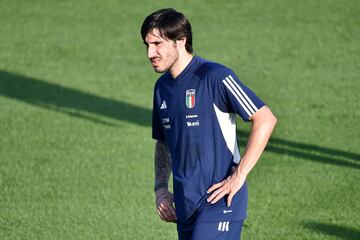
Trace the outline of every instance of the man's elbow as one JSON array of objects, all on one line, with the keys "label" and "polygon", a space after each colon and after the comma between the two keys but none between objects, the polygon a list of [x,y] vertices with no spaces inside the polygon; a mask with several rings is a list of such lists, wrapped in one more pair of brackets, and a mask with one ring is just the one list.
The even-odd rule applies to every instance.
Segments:
[{"label": "man's elbow", "polygon": [[270,120],[270,121],[272,124],[274,128],[277,122],[277,119],[273,113],[271,113]]},{"label": "man's elbow", "polygon": [[277,119],[270,109],[267,110],[269,110],[267,115],[267,119],[266,122],[268,122],[272,127],[273,129],[276,125],[277,121]]},{"label": "man's elbow", "polygon": [[264,124],[269,127],[274,128],[277,122],[277,119],[270,109],[266,106],[265,106],[261,109],[260,109],[259,113],[254,115],[252,120],[253,120],[254,123],[257,123],[261,125]]}]

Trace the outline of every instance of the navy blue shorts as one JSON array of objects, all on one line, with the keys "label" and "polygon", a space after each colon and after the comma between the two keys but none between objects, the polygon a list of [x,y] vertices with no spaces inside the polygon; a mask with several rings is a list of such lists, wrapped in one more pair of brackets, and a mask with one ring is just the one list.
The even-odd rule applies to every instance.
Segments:
[{"label": "navy blue shorts", "polygon": [[243,224],[243,221],[224,221],[226,222],[221,222],[199,223],[195,224],[192,230],[184,232],[178,231],[178,239],[181,240],[240,240],[240,237]]}]

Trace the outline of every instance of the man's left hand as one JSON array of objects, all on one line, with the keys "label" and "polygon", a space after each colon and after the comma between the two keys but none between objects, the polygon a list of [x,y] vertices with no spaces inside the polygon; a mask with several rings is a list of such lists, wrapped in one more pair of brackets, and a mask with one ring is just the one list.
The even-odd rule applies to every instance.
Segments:
[{"label": "man's left hand", "polygon": [[227,202],[227,206],[230,207],[233,196],[238,192],[243,185],[247,177],[243,175],[238,173],[238,169],[234,167],[233,168],[233,173],[226,179],[221,182],[215,184],[210,187],[207,191],[207,193],[209,193],[214,192],[207,199],[208,202],[211,202],[211,205],[215,203],[226,195],[228,194]]}]

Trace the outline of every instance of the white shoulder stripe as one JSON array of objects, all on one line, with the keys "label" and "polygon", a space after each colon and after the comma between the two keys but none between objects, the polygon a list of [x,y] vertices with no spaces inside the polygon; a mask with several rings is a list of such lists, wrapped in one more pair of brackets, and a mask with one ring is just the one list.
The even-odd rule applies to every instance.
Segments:
[{"label": "white shoulder stripe", "polygon": [[248,101],[255,111],[255,112],[259,110],[258,109],[252,101],[248,96],[243,90],[235,81],[231,75],[229,75],[229,77],[232,81],[238,88],[246,99]]},{"label": "white shoulder stripe", "polygon": [[255,113],[255,111],[251,108],[249,104],[245,99],[243,95],[239,92],[239,88],[236,86],[234,86],[238,84],[235,82],[233,83],[229,78],[229,77],[224,78],[226,79],[226,80],[237,94],[238,96],[246,106],[247,108],[251,113],[251,115]]},{"label": "white shoulder stripe", "polygon": [[223,82],[224,84],[234,96],[238,101],[241,106],[245,111],[248,115],[249,116],[251,116],[252,115],[246,107],[239,98],[238,96],[230,86],[226,80],[224,78]]}]

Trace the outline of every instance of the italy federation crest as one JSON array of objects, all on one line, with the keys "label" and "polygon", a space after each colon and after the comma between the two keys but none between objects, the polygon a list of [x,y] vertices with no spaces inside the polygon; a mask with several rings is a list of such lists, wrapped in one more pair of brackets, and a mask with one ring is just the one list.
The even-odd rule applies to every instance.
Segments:
[{"label": "italy federation crest", "polygon": [[195,89],[190,89],[186,90],[186,104],[187,108],[191,109],[192,108],[195,106],[195,91],[196,93]]}]

